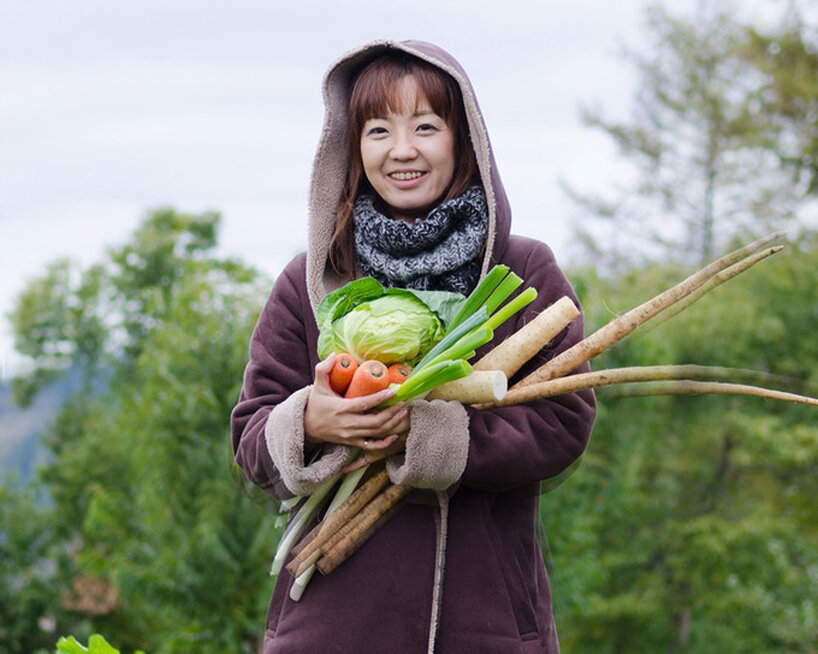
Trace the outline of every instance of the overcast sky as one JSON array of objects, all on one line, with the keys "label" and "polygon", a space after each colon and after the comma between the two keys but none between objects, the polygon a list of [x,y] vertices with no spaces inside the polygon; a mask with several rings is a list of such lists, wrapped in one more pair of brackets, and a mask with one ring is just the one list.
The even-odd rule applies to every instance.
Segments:
[{"label": "overcast sky", "polygon": [[[632,70],[617,54],[619,42],[640,46],[643,0],[506,0],[501,3],[443,0],[390,3],[361,0],[223,0],[0,0],[0,314],[6,315],[25,282],[57,257],[69,257],[85,264],[102,259],[106,246],[124,243],[147,210],[166,204],[184,211],[219,210],[223,215],[221,253],[242,258],[274,275],[305,243],[307,193],[311,163],[322,122],[321,77],[329,64],[347,50],[375,38],[422,39],[442,45],[461,61],[476,89],[515,216],[515,230],[550,243],[563,263],[570,258],[572,207],[559,189],[559,178],[600,190],[617,177],[618,161],[605,138],[579,124],[579,104],[600,104],[610,117],[627,114],[634,83]],[[7,377],[17,365],[4,316],[0,325],[0,373]],[[675,0],[668,5],[687,8],[695,3]]]}]

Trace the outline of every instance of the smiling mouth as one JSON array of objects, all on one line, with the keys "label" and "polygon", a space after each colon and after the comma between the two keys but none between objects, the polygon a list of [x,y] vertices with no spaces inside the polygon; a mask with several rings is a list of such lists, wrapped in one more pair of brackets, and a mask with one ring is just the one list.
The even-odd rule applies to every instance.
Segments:
[{"label": "smiling mouth", "polygon": [[390,173],[388,176],[393,179],[401,181],[404,181],[416,179],[424,175],[425,173],[417,171],[413,171],[411,172],[398,172]]}]

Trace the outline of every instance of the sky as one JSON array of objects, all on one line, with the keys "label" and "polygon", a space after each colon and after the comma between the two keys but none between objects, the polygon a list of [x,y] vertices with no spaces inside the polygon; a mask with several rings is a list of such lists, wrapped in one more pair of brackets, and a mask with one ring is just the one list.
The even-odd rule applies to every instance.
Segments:
[{"label": "sky", "polygon": [[[349,49],[376,38],[417,39],[434,42],[450,51],[463,65],[475,87],[514,213],[514,231],[549,242],[561,263],[569,259],[575,210],[560,187],[560,179],[585,188],[603,188],[620,180],[622,165],[607,138],[580,123],[581,105],[600,106],[608,117],[627,117],[635,84],[634,72],[619,54],[622,43],[638,48],[643,39],[644,0],[509,0],[499,3],[445,0],[387,3],[370,0],[221,0],[0,0],[0,376],[5,379],[19,369],[6,317],[26,281],[42,273],[49,262],[66,256],[84,266],[102,260],[108,247],[124,244],[148,211],[164,205],[188,212],[221,211],[220,255],[240,257],[274,276],[306,243],[306,211],[311,165],[322,122],[321,79],[328,65]],[[666,7],[690,7],[691,1],[667,0]]]}]

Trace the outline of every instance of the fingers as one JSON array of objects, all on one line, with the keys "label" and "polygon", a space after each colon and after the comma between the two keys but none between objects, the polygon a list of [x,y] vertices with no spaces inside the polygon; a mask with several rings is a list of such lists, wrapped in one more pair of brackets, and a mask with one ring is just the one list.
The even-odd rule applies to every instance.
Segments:
[{"label": "fingers", "polygon": [[362,454],[352,463],[340,469],[340,474],[346,474],[354,471],[364,467],[370,464],[366,457]]},{"label": "fingers", "polygon": [[362,452],[354,462],[344,467],[339,471],[343,474],[348,473],[379,461],[404,450],[406,443],[406,437],[394,434],[382,439],[362,439]]},{"label": "fingers", "polygon": [[359,432],[355,436],[369,436],[373,437],[384,436],[394,432],[399,432],[403,430],[398,428],[408,419],[408,411],[402,403],[378,412],[365,414],[360,415],[356,426]]},{"label": "fingers", "polygon": [[384,433],[391,434],[391,433],[400,434],[408,431],[409,425],[408,410],[402,407],[401,409],[386,419],[381,428]]},{"label": "fingers", "polygon": [[361,447],[364,451],[364,454],[371,452],[376,453],[381,450],[385,450],[395,442],[398,438],[398,434],[392,434],[382,438],[367,438],[361,439]]},{"label": "fingers", "polygon": [[374,393],[347,400],[350,411],[363,413],[370,411],[395,395],[395,391],[391,389],[387,389]]}]

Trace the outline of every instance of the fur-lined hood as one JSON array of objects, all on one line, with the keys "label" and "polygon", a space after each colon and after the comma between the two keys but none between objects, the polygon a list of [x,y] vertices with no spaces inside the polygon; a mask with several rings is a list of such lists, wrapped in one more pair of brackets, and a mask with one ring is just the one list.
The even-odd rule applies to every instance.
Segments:
[{"label": "fur-lined hood", "polygon": [[472,145],[475,152],[489,210],[489,230],[485,257],[482,266],[482,274],[486,273],[493,261],[499,258],[505,249],[510,231],[510,207],[498,173],[486,128],[471,83],[459,63],[447,52],[435,45],[419,41],[377,40],[347,53],[330,66],[323,80],[323,93],[325,104],[325,119],[313,166],[309,206],[309,246],[307,254],[307,285],[313,311],[325,295],[341,285],[341,281],[326,264],[331,239],[334,231],[336,211],[346,178],[347,166],[344,139],[348,102],[353,77],[364,65],[382,53],[391,49],[404,51],[433,64],[453,77],[460,87],[464,102]]}]

